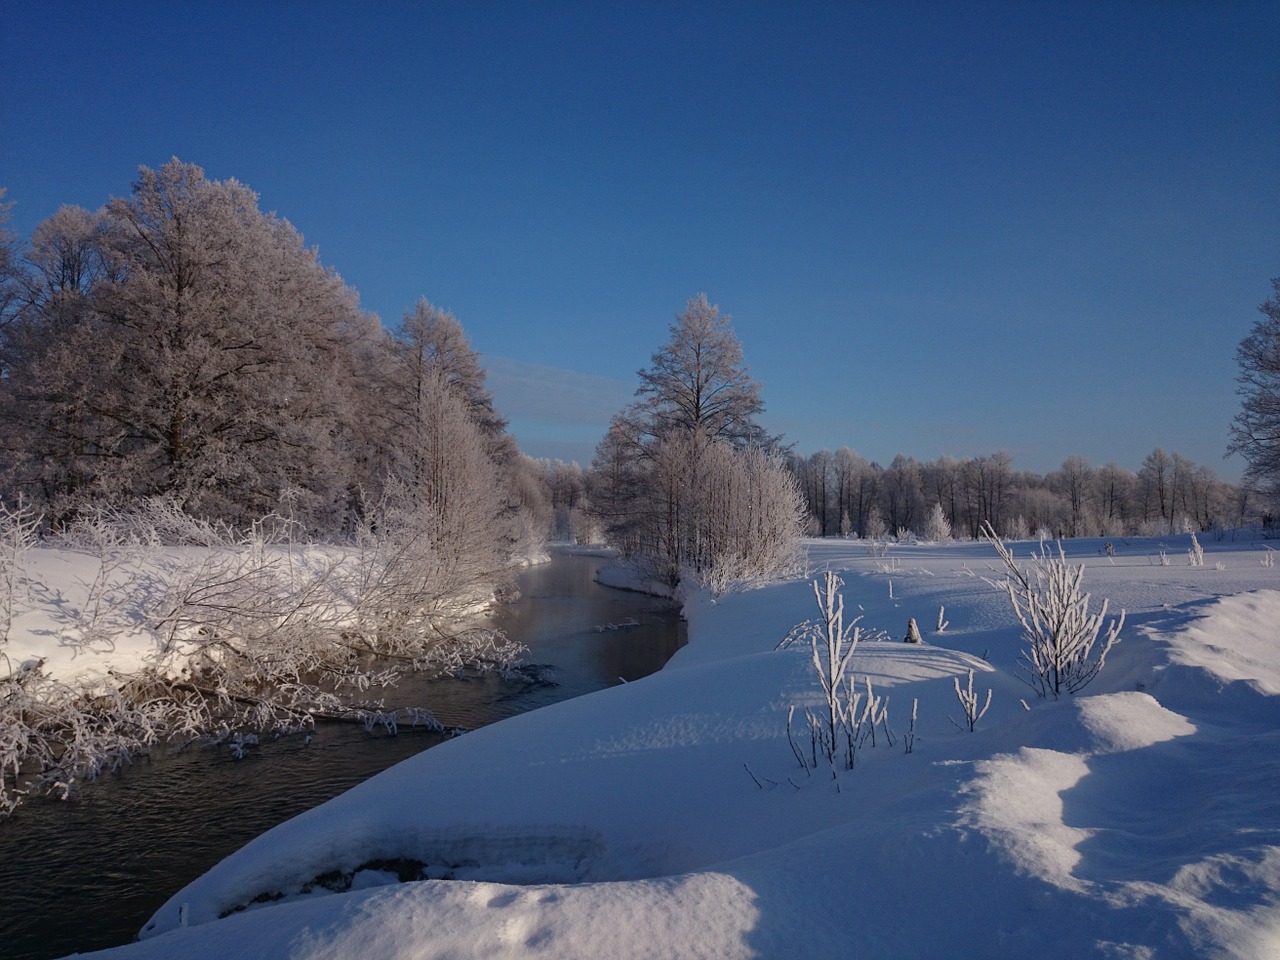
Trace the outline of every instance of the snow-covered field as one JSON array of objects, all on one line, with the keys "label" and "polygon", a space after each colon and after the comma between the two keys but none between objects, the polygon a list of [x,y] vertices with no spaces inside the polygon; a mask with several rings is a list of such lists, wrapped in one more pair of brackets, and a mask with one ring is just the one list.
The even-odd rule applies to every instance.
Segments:
[{"label": "snow-covered field", "polygon": [[[886,696],[894,745],[867,743],[851,772],[805,774],[786,739],[787,708],[819,704],[807,648],[775,649],[794,624],[817,613],[808,580],[777,583],[723,596],[688,598],[690,644],[655,676],[494,724],[424,753],[264,835],[174,896],[153,918],[140,943],[95,955],[124,958],[204,958],[757,957],[1280,957],[1280,575],[1262,542],[1204,539],[1205,565],[1190,566],[1185,536],[1158,541],[1117,539],[1112,559],[1096,539],[1064,542],[1069,558],[1086,564],[1085,588],[1129,613],[1121,641],[1085,694],[1055,702],[1040,700],[1014,673],[1021,641],[1007,599],[981,578],[998,574],[989,544],[897,545],[878,558],[857,541],[810,541],[811,571],[840,570],[849,607],[862,607],[864,627],[886,638],[860,645],[854,670]],[[975,733],[966,731],[952,681],[973,669],[978,692],[995,691]],[[919,701],[914,750],[904,751],[912,700]],[[918,620],[925,644],[903,644],[908,617]],[[949,626],[936,633],[941,605]]]}]

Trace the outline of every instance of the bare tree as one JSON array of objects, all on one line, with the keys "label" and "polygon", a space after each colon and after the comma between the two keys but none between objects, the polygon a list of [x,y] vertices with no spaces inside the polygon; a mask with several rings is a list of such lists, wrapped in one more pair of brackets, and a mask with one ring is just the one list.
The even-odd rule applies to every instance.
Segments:
[{"label": "bare tree", "polygon": [[891,533],[901,530],[914,530],[924,519],[924,503],[919,463],[913,458],[898,454],[882,475],[884,517]]},{"label": "bare tree", "polygon": [[1120,535],[1126,531],[1132,512],[1133,491],[1138,479],[1135,474],[1120,467],[1112,461],[1097,470],[1095,477],[1096,498],[1098,502],[1103,534],[1109,536]]},{"label": "bare tree", "polygon": [[1172,489],[1172,460],[1162,447],[1156,447],[1143,461],[1138,474],[1141,486],[1142,508],[1142,519],[1146,521],[1159,520],[1161,532],[1172,532],[1173,524]]},{"label": "bare tree", "polygon": [[1237,392],[1241,399],[1241,408],[1232,422],[1230,452],[1243,454],[1248,464],[1246,479],[1274,494],[1280,492],[1280,278],[1273,278],[1272,295],[1258,307],[1261,315],[1239,346],[1236,357],[1240,367]]},{"label": "bare tree", "polygon": [[[804,466],[805,489],[810,511],[817,520],[817,535],[826,538],[832,531],[832,507],[830,487],[832,480],[832,454],[824,449],[811,454]],[[837,512],[834,519],[838,522],[839,516]]]},{"label": "bare tree", "polygon": [[1065,460],[1060,470],[1049,477],[1051,486],[1065,500],[1067,507],[1067,535],[1071,537],[1086,536],[1092,519],[1091,494],[1094,484],[1094,472],[1087,459],[1078,455],[1072,455]]}]

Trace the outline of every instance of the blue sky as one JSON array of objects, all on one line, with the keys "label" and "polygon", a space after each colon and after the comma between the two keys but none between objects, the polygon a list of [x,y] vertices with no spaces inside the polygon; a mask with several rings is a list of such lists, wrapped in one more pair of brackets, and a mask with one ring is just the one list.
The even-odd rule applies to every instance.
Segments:
[{"label": "blue sky", "polygon": [[1222,458],[1236,401],[1234,352],[1280,269],[1280,5],[1273,2],[659,3],[35,3],[17,0],[0,15],[0,184],[15,204],[9,226],[23,236],[64,202],[93,208],[129,190],[139,164],[156,167],[173,155],[254,187],[264,208],[286,216],[389,326],[422,295],[455,313],[486,360],[497,401],[527,453],[585,460],[688,298],[703,291],[733,317],[750,369],[764,384],[767,424],[805,451],[846,446],[885,464],[899,451],[923,459],[1009,451],[1017,468],[1047,473],[1072,453],[1134,469],[1157,444],[1237,479],[1243,464]]}]

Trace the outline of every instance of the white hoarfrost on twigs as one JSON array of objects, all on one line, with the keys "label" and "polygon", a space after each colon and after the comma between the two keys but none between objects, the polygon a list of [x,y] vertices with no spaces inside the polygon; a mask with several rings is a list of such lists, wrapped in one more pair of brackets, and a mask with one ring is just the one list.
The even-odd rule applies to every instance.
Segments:
[{"label": "white hoarfrost on twigs", "polygon": [[[815,603],[809,580],[780,582],[715,597],[695,593],[685,602],[691,640],[658,675],[498,723],[415,757],[258,838],[171,898],[145,927],[142,942],[100,954],[121,960],[244,957],[294,958],[835,958],[1273,958],[1280,955],[1280,682],[1280,582],[1257,542],[1204,541],[1207,565],[1151,565],[1152,541],[1115,541],[1113,558],[1094,539],[1064,542],[1065,559],[1082,566],[1091,589],[1129,613],[1125,635],[1085,691],[1059,699],[1030,697],[1017,673],[1024,632],[1007,601],[974,572],[997,574],[998,557],[987,543],[902,544],[892,548],[894,592],[886,591],[884,564],[850,541],[808,541],[811,569],[836,571],[863,633],[850,660],[840,667],[853,617],[837,620],[821,589],[817,642],[778,646]],[[788,741],[787,714],[792,705],[830,725],[832,695],[815,678],[814,653],[826,658],[827,626],[840,675],[881,698],[896,745],[860,749],[856,769],[832,778],[804,774]],[[945,604],[950,626],[924,643],[888,642],[908,617],[928,616]],[[958,690],[968,723],[952,723]],[[1011,543],[1018,557],[1035,545]]]},{"label": "white hoarfrost on twigs", "polygon": [[[463,614],[488,599],[440,575],[439,553],[427,538],[385,531],[411,529],[408,524],[386,525],[342,548],[293,541],[291,521],[273,515],[241,533],[183,515],[170,501],[154,500],[135,513],[87,516],[44,545],[34,539],[39,520],[31,509],[0,509],[0,816],[10,813],[30,793],[48,793],[65,799],[79,783],[123,766],[161,741],[206,739],[228,744],[237,757],[259,732],[297,732],[326,717],[394,728],[401,724],[443,729],[428,711],[388,708],[377,694],[406,670],[436,675],[514,669],[522,648],[493,630],[465,628]],[[437,582],[450,583],[450,594],[431,590]]]}]

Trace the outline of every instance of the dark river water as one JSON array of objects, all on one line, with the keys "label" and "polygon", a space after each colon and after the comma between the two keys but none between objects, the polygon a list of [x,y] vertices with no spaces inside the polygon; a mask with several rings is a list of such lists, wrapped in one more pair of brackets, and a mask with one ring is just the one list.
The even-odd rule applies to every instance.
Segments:
[{"label": "dark river water", "polygon": [[[265,830],[340,793],[397,762],[442,742],[437,735],[402,728],[398,735],[368,734],[361,725],[323,724],[309,739],[295,735],[248,748],[243,759],[233,760],[227,748],[196,748],[187,752],[162,751],[84,789],[72,801],[32,800],[0,825],[0,956],[6,960],[42,960],[127,943],[171,894]],[[604,588],[593,582],[600,558],[557,553],[551,563],[529,569],[520,578],[521,599],[497,609],[490,623],[530,648],[525,661],[550,666],[555,684],[493,678],[427,681],[410,677],[385,693],[388,705],[427,707],[446,725],[473,728],[657,671],[684,641],[684,626],[674,605],[649,596]]]}]

